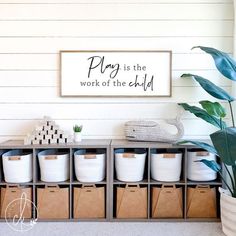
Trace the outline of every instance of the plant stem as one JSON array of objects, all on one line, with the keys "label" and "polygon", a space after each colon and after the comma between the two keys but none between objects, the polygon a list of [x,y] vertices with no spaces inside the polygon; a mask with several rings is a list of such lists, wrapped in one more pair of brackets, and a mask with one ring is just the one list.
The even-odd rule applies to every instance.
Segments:
[{"label": "plant stem", "polygon": [[236,165],[232,166],[232,170],[233,172],[235,185],[234,186],[234,190],[233,188],[234,192],[236,198],[236,166],[234,166]]},{"label": "plant stem", "polygon": [[227,182],[224,178],[221,172],[218,172],[220,175],[222,179],[222,180],[230,192],[233,198],[234,197],[235,197],[234,193],[231,189],[227,183]]},{"label": "plant stem", "polygon": [[224,165],[224,169],[225,167],[226,171],[230,178],[232,186],[233,189],[236,190],[236,184],[234,180],[233,181],[233,177],[225,163],[223,163]]},{"label": "plant stem", "polygon": [[222,124],[222,118],[220,118],[220,129],[222,130],[223,129]]},{"label": "plant stem", "polygon": [[235,127],[234,116],[231,102],[229,101],[230,110],[231,114],[232,122],[233,127]]}]

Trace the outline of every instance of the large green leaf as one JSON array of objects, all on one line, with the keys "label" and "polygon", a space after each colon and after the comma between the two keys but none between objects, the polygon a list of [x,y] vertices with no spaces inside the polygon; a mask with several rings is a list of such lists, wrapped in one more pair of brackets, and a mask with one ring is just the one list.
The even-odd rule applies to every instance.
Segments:
[{"label": "large green leaf", "polygon": [[221,104],[217,102],[213,102],[205,100],[203,101],[198,102],[201,104],[202,108],[206,110],[208,114],[221,118],[224,118],[226,115],[225,109],[223,108]]},{"label": "large green leaf", "polygon": [[197,46],[192,48],[199,48],[205,52],[209,54],[213,57],[215,64],[220,73],[224,75],[228,79],[236,81],[236,61],[227,54],[221,51],[210,47]]},{"label": "large green leaf", "polygon": [[183,107],[186,110],[192,113],[197,117],[198,117],[211,124],[221,129],[223,126],[223,128],[227,126],[226,125],[224,121],[221,122],[220,119],[217,118],[208,114],[206,111],[200,108],[195,106],[191,106],[186,103],[179,103],[179,105]]},{"label": "large green leaf", "polygon": [[232,127],[222,130],[218,131],[210,135],[212,141],[214,146],[216,149],[223,163],[227,164],[225,165],[236,166],[236,128],[230,128]]},{"label": "large green leaf", "polygon": [[218,155],[218,154],[215,148],[211,145],[207,143],[193,140],[185,140],[177,143],[180,144],[191,143],[207,151],[216,155]]},{"label": "large green leaf", "polygon": [[193,77],[201,86],[204,90],[212,96],[216,98],[222,100],[233,101],[236,99],[233,97],[224,90],[216,85],[210,81],[200,76],[192,74],[184,74],[180,76],[183,77]]},{"label": "large green leaf", "polygon": [[221,167],[216,161],[212,160],[209,160],[203,159],[199,161],[195,161],[197,162],[201,162],[203,163],[211,169],[216,172],[217,172],[221,171]]}]

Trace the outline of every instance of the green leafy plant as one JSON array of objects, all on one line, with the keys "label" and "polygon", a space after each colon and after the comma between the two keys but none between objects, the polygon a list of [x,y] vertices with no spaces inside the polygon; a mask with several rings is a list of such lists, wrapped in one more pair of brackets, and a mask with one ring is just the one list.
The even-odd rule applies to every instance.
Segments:
[{"label": "green leafy plant", "polygon": [[[233,197],[236,198],[236,131],[233,111],[232,107],[232,103],[236,99],[227,92],[210,81],[200,76],[192,74],[184,74],[180,77],[192,78],[209,94],[213,97],[220,100],[227,101],[229,105],[232,124],[232,126],[228,126],[223,120],[226,116],[226,112],[223,106],[219,102],[205,101],[199,101],[201,107],[193,106],[186,103],[179,103],[185,110],[191,112],[196,116],[220,129],[219,130],[209,135],[213,145],[206,143],[193,140],[186,140],[178,143],[182,144],[188,142],[198,146],[220,157],[222,163],[230,180],[230,185],[226,180],[225,176],[221,167],[216,161],[211,161],[203,159],[200,161],[206,165],[214,171],[219,173],[223,181]],[[233,81],[236,81],[236,61],[227,54],[214,48],[197,46],[192,49],[198,48],[211,55],[219,72],[227,78]]]},{"label": "green leafy plant", "polygon": [[77,133],[82,132],[83,126],[82,125],[80,126],[76,124],[76,125],[73,126],[73,131]]}]

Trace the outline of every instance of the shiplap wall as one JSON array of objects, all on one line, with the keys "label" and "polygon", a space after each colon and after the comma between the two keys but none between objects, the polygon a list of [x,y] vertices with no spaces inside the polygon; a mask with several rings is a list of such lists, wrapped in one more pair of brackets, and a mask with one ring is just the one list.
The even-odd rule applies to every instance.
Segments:
[{"label": "shiplap wall", "polygon": [[[233,2],[229,0],[67,0],[0,0],[0,137],[1,141],[11,138],[18,139],[30,131],[43,115],[49,115],[66,130],[71,130],[74,123],[82,123],[84,127],[84,137],[89,138],[123,138],[123,122],[132,119],[151,119],[162,123],[164,118],[174,118],[177,112],[177,102],[187,102],[195,104],[200,100],[210,98],[196,83],[191,80],[178,78],[183,72],[195,73],[207,77],[227,90],[231,91],[231,83],[218,74],[210,57],[198,50],[190,51],[191,47],[197,45],[216,47],[229,53],[233,53]],[[59,50],[79,50],[109,49],[160,50],[168,49],[173,51],[173,96],[169,98],[63,98],[59,97]],[[199,138],[204,138],[214,129],[186,112],[183,116],[186,137]],[[165,126],[169,130],[174,132],[173,128]]]}]

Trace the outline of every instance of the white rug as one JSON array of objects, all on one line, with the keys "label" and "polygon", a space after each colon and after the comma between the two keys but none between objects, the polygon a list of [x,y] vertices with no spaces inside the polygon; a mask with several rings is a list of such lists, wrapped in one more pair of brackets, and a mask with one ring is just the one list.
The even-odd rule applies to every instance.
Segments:
[{"label": "white rug", "polygon": [[225,236],[221,231],[221,227],[220,223],[102,223],[81,223],[37,223],[30,231],[22,233],[13,231],[6,223],[0,223],[0,236]]}]

